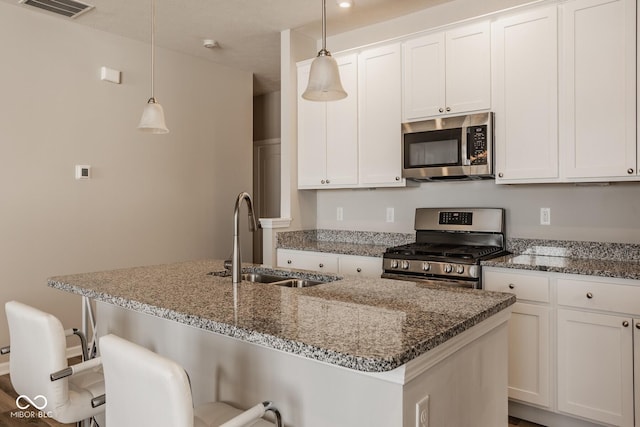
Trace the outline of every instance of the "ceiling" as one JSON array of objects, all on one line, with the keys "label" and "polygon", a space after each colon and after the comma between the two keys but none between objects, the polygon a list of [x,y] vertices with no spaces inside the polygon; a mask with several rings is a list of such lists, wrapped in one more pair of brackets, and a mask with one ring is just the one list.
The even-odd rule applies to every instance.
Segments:
[{"label": "ceiling", "polygon": [[[254,76],[254,96],[280,90],[280,31],[291,28],[315,39],[321,38],[321,0],[156,0],[156,44],[161,47],[204,58],[223,65],[252,72]],[[53,14],[56,18],[134,39],[150,42],[150,1],[128,0],[80,0],[96,7],[92,10],[73,19]],[[334,0],[327,0],[327,35],[336,34],[408,14],[449,0],[354,0],[354,6],[349,9],[340,9]],[[49,13],[36,8],[19,4],[17,0],[0,0],[37,13]],[[203,39],[215,39],[220,46],[215,49],[208,49],[203,46]]]}]

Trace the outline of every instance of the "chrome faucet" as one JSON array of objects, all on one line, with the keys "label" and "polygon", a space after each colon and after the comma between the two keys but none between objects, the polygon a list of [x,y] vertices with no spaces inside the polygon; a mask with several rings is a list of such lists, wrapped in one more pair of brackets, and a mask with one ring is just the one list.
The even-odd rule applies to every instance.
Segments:
[{"label": "chrome faucet", "polygon": [[246,192],[243,192],[238,195],[235,205],[234,212],[234,225],[233,248],[231,263],[232,277],[232,283],[235,284],[240,283],[242,278],[240,241],[239,236],[239,215],[240,205],[243,200],[247,202],[249,221],[249,230],[254,233],[258,228],[258,224],[255,217],[251,196]]}]

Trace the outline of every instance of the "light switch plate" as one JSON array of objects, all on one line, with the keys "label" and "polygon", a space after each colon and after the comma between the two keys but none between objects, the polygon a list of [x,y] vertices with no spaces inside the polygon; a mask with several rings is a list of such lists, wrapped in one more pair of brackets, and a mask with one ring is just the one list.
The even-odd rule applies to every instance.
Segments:
[{"label": "light switch plate", "polygon": [[119,84],[121,83],[121,72],[118,70],[113,69],[106,67],[102,66],[104,67],[101,67],[101,80]]}]

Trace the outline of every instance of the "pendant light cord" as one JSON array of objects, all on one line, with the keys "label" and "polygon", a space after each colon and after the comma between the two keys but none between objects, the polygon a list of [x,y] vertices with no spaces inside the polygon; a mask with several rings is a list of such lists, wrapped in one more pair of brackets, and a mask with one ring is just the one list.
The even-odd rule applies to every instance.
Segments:
[{"label": "pendant light cord", "polygon": [[326,0],[322,0],[322,51],[326,53]]},{"label": "pendant light cord", "polygon": [[154,104],[155,103],[154,86],[154,76],[155,54],[155,0],[152,0],[151,3],[152,22],[151,31],[151,99]]}]

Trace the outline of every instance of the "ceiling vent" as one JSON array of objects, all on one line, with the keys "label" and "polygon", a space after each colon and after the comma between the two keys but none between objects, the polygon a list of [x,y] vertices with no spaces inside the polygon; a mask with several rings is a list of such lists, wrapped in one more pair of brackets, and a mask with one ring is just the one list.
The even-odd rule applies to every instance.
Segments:
[{"label": "ceiling vent", "polygon": [[82,14],[94,8],[94,6],[73,0],[19,0],[19,3],[34,7],[71,18],[76,18]]}]

